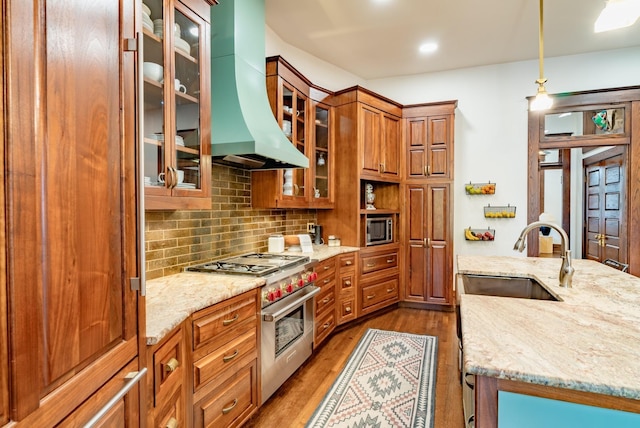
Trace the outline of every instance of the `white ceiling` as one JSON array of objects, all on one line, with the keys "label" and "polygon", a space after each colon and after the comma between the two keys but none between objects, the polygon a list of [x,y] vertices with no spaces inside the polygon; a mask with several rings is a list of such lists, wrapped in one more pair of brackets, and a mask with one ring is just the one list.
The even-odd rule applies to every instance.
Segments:
[{"label": "white ceiling", "polygon": [[[538,58],[538,0],[278,0],[266,0],[266,23],[282,40],[291,45],[367,80],[372,79],[534,59]],[[544,5],[544,47],[545,57],[561,56],[636,46],[640,46],[640,21],[631,27],[598,34],[593,32],[594,22],[605,4],[605,0],[547,0]],[[430,55],[419,54],[417,47],[425,41],[437,41],[440,50]]]}]

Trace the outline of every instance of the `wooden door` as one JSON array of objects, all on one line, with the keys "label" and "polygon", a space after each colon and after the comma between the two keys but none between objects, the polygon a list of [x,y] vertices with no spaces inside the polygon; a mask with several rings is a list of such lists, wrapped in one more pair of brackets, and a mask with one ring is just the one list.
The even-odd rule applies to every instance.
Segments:
[{"label": "wooden door", "polygon": [[361,122],[360,124],[361,130],[360,134],[362,139],[362,171],[365,173],[379,174],[381,161],[381,119],[380,112],[365,105],[361,105]]},{"label": "wooden door", "polygon": [[451,145],[452,138],[451,117],[450,115],[428,117],[428,128],[426,149],[427,157],[427,170],[426,175],[431,178],[443,179],[444,178],[450,178],[450,158],[453,149]]},{"label": "wooden door", "polygon": [[[383,128],[384,130],[382,148],[381,150],[383,154],[381,172],[382,170],[383,175],[393,178],[399,177],[400,173],[400,119],[396,117],[385,114],[382,117]],[[367,151],[363,154],[367,157]]]},{"label": "wooden door", "polygon": [[427,133],[427,118],[423,117],[407,118],[406,135],[407,157],[407,178],[424,178],[427,173],[427,155],[426,151]]},{"label": "wooden door", "polygon": [[426,239],[427,235],[426,225],[427,219],[428,191],[427,187],[420,185],[407,185],[406,200],[407,225],[406,236],[407,242],[406,247],[407,273],[407,277],[405,289],[405,300],[425,302],[427,291],[425,285],[426,279],[428,275],[427,270],[428,267],[427,262],[428,251]]},{"label": "wooden door", "polygon": [[626,181],[625,161],[626,151],[624,147],[610,151],[611,153],[606,152],[585,163],[585,229],[583,243],[585,258],[601,262],[606,259],[610,259],[627,264],[626,219],[625,185]]},{"label": "wooden door", "polygon": [[[20,421],[26,426],[51,426],[59,422],[112,379],[138,356],[137,293],[130,290],[129,278],[137,276],[136,191],[134,111],[134,79],[135,52],[123,52],[124,37],[133,38],[133,2],[69,0],[49,1],[8,0],[6,71],[9,81],[6,96],[7,128],[5,185],[8,241],[6,246],[11,400],[11,419]],[[94,402],[105,402],[112,397],[96,394]]]},{"label": "wooden door", "polygon": [[450,228],[450,206],[449,183],[428,185],[408,185],[406,196],[407,214],[407,268],[408,276],[405,291],[405,300],[426,302],[436,304],[451,304],[452,270],[452,262]]}]

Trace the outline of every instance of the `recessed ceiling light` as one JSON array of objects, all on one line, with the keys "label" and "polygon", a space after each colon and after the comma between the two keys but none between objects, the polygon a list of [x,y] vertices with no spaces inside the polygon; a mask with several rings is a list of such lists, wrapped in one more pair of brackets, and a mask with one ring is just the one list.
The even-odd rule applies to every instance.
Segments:
[{"label": "recessed ceiling light", "polygon": [[435,52],[438,48],[438,44],[434,42],[429,42],[421,45],[420,44],[419,51],[422,53],[431,53]]}]

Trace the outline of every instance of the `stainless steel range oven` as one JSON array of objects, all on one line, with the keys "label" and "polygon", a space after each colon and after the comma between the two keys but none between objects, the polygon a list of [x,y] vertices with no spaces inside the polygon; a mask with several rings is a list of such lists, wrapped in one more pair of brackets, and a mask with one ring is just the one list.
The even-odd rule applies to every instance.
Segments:
[{"label": "stainless steel range oven", "polygon": [[261,403],[263,403],[289,378],[312,353],[314,324],[314,307],[313,298],[321,290],[313,284],[317,275],[314,271],[317,261],[305,256],[272,254],[268,253],[252,253],[187,268],[187,270],[213,273],[242,274],[264,277],[266,284],[261,290],[261,311],[260,315],[261,333],[261,382],[262,386]]}]

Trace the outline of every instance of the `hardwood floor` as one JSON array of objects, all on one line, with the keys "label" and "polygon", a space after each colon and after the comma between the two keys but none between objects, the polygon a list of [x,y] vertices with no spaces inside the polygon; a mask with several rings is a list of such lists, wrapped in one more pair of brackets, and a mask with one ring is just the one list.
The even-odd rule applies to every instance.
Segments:
[{"label": "hardwood floor", "polygon": [[333,334],[277,392],[261,407],[256,415],[244,427],[271,428],[303,427],[314,411],[346,363],[346,361],[366,329],[373,328],[437,336],[438,342],[434,428],[463,428],[462,400],[458,369],[458,348],[455,323],[455,313],[406,308],[397,308]]}]

